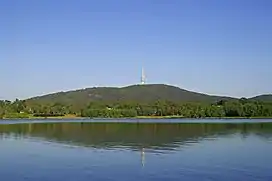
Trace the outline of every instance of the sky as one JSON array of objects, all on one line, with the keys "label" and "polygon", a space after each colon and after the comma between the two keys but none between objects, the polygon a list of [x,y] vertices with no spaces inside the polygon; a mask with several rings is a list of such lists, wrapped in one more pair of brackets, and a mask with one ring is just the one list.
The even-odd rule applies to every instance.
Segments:
[{"label": "sky", "polygon": [[101,86],[105,87],[112,86],[120,87],[140,83],[141,68],[144,67],[148,84],[169,84],[193,91],[215,95],[221,95],[237,97],[248,97],[272,93],[272,0],[266,0],[116,0],[1,0],[0,6],[0,99],[22,99],[54,92]]}]

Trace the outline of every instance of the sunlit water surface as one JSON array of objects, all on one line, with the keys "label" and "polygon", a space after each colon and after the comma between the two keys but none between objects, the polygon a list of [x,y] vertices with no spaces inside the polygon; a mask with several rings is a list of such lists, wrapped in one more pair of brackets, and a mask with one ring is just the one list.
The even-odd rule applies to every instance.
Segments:
[{"label": "sunlit water surface", "polygon": [[1,181],[58,181],[62,180],[69,181],[106,180],[117,181],[149,181],[172,180],[207,181],[215,180],[226,181],[272,181],[272,124],[269,120],[259,123],[249,120],[249,124],[238,120],[233,120],[229,123],[213,120],[206,123],[195,123],[189,120],[182,123],[176,120],[171,123],[162,120],[158,123],[131,121],[134,123],[122,123],[118,120],[114,123],[109,121],[103,123],[98,121],[92,122],[71,121],[58,123],[36,123],[25,121],[21,124],[14,124],[16,121],[4,121],[0,125],[0,175]]}]

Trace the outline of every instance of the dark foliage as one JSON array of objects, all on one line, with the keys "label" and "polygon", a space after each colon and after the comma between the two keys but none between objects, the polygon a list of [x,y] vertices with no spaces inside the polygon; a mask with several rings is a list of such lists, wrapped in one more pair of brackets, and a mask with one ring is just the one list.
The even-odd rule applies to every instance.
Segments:
[{"label": "dark foliage", "polygon": [[149,85],[134,85],[126,87],[120,88],[103,87],[82,89],[82,90],[63,92],[37,97],[32,98],[26,101],[33,102],[38,102],[49,103],[56,102],[65,104],[86,106],[90,101],[107,101],[111,102],[122,101],[152,102],[159,100],[166,100],[174,102],[215,102],[221,100],[228,100],[233,98],[228,97],[212,96],[204,94],[189,91],[172,86],[168,85],[158,84],[153,84]]},{"label": "dark foliage", "polygon": [[64,114],[51,114],[41,113],[39,114],[33,114],[34,117],[55,117],[64,116]]}]

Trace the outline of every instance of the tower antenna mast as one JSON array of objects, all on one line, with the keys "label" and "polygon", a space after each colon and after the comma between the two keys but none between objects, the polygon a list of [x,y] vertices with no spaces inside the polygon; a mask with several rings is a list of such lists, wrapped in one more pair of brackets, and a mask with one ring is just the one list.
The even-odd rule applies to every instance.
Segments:
[{"label": "tower antenna mast", "polygon": [[142,85],[146,83],[146,79],[145,75],[144,68],[142,68],[141,81],[141,83]]}]

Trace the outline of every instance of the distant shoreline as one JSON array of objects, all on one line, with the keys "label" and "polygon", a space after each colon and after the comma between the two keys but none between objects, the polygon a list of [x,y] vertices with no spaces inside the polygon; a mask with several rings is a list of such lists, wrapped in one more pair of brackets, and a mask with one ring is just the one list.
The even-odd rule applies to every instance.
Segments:
[{"label": "distant shoreline", "polygon": [[35,117],[31,115],[29,117],[21,118],[4,118],[0,119],[0,121],[3,120],[43,120],[51,120],[72,119],[76,120],[85,119],[152,119],[156,120],[161,119],[191,119],[195,120],[214,119],[272,119],[272,117],[210,117],[196,118],[192,118],[180,116],[145,116],[127,117],[114,118],[104,117],[83,117],[74,115],[64,116],[59,116],[53,117],[55,116],[49,117]]},{"label": "distant shoreline", "polygon": [[272,117],[211,117],[195,118],[184,117],[172,116],[159,116],[155,117],[151,116],[152,117],[145,116],[142,116],[138,117],[135,118],[139,119],[272,119]]}]

